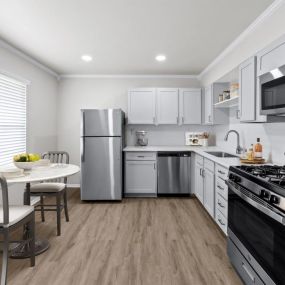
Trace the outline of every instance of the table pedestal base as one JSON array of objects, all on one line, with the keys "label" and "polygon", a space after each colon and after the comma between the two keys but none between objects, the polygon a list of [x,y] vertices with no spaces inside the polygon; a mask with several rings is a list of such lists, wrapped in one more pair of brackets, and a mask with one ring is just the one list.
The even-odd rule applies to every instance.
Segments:
[{"label": "table pedestal base", "polygon": [[[10,255],[10,258],[17,259],[21,259],[30,258],[31,256],[30,251],[30,247],[29,242],[22,242],[15,248],[13,250]],[[38,255],[44,252],[48,249],[50,245],[48,241],[46,240],[36,240],[35,243],[35,255]]]}]

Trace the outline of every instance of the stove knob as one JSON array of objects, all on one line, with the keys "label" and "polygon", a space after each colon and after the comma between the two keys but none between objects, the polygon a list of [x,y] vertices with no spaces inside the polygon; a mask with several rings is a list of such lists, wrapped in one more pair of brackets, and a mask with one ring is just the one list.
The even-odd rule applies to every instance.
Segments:
[{"label": "stove knob", "polygon": [[265,190],[261,190],[260,193],[260,197],[267,199],[270,197],[270,193],[269,192]]},{"label": "stove knob", "polygon": [[241,178],[238,176],[231,173],[229,176],[229,179],[232,181],[237,183],[241,181]]},{"label": "stove knob", "polygon": [[275,204],[279,204],[280,200],[277,196],[273,195],[271,195],[270,198],[270,203]]}]

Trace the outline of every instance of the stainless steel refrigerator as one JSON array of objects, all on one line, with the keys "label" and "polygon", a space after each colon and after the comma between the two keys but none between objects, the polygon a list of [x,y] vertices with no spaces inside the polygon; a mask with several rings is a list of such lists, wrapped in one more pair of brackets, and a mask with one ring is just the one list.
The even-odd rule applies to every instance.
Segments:
[{"label": "stainless steel refrigerator", "polygon": [[124,128],[124,112],[119,109],[96,110],[92,109],[83,109],[81,112],[81,200],[122,200],[122,183],[123,179],[122,162],[122,155]]}]

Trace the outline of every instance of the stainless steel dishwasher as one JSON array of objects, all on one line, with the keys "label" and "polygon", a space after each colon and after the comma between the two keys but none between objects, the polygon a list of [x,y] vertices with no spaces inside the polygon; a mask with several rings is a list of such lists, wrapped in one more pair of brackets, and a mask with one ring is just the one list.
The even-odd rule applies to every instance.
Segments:
[{"label": "stainless steel dishwasher", "polygon": [[190,195],[190,178],[191,156],[191,152],[158,152],[158,195]]}]

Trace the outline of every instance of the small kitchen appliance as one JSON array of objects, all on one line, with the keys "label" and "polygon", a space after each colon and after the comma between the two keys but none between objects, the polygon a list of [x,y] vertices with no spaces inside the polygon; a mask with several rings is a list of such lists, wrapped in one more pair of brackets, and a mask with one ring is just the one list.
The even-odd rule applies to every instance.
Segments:
[{"label": "small kitchen appliance", "polygon": [[243,165],[230,168],[227,182],[228,188],[228,254],[233,265],[241,277],[245,284],[285,284],[285,214],[285,166],[265,165],[249,166]]},{"label": "small kitchen appliance", "polygon": [[148,138],[146,137],[147,133],[146,131],[136,131],[137,143],[135,143],[139,146],[147,146],[148,144]]},{"label": "small kitchen appliance", "polygon": [[202,146],[203,144],[203,132],[185,132],[185,145],[188,146]]}]

